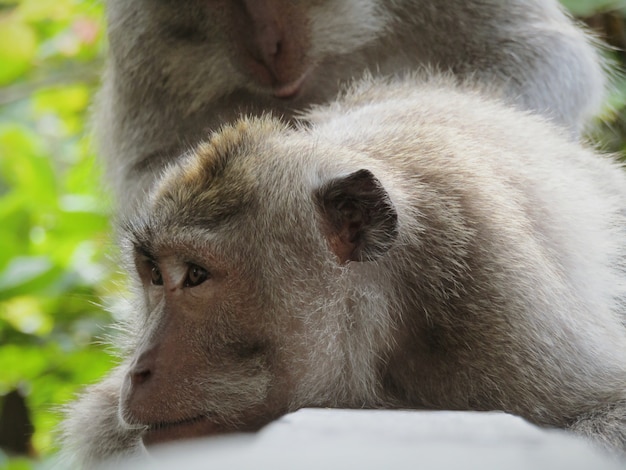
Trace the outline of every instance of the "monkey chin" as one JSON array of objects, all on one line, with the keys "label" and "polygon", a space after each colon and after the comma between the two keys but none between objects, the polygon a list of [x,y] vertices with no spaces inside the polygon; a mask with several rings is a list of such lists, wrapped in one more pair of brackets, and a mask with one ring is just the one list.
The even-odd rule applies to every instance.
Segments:
[{"label": "monkey chin", "polygon": [[298,97],[301,93],[303,87],[311,71],[311,67],[303,73],[300,77],[293,81],[288,83],[278,85],[274,87],[272,93],[274,97],[287,100],[294,99]]},{"label": "monkey chin", "polygon": [[142,436],[143,444],[147,447],[154,445],[172,441],[220,434],[220,428],[208,416],[199,416],[188,420],[169,423],[159,423],[150,425],[148,429]]}]

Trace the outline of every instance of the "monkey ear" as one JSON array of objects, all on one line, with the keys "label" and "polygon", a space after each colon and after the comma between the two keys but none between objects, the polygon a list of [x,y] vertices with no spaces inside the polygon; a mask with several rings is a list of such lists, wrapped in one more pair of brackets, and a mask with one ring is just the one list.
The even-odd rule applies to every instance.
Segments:
[{"label": "monkey ear", "polygon": [[389,250],[398,235],[397,213],[387,193],[380,182],[369,170],[362,169],[347,176],[331,180],[318,190],[317,195],[324,221],[323,229],[328,239],[331,249],[342,264],[352,261],[373,261]]}]

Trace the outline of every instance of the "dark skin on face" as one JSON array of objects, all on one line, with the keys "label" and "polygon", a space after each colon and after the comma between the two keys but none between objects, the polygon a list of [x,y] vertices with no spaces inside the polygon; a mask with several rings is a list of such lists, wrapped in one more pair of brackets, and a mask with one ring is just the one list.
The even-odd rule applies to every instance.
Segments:
[{"label": "dark skin on face", "polygon": [[[152,248],[139,247],[136,256],[137,271],[144,287],[145,297],[148,308],[148,331],[139,346],[123,384],[121,404],[122,415],[128,423],[147,426],[141,437],[146,446],[169,441],[239,431],[254,431],[288,411],[286,406],[289,389],[289,373],[277,373],[282,367],[271,345],[251,319],[260,317],[256,310],[241,303],[254,298],[253,289],[243,281],[236,271],[206,254],[165,251],[156,257]],[[241,385],[228,383],[234,375]]]},{"label": "dark skin on face", "polygon": [[[199,415],[176,421],[162,421],[150,423],[142,438],[145,445],[150,445],[162,442],[187,438],[195,436],[215,434],[219,432],[219,428],[208,416]],[[158,359],[159,349],[157,340],[155,346],[144,351],[139,355],[130,371],[124,384],[124,395],[137,394],[139,389],[152,380],[156,371],[156,363]],[[139,262],[139,267],[144,283],[148,280],[151,289],[162,289],[176,292],[178,289],[172,276],[166,273],[165,279],[157,262],[144,256]],[[198,287],[211,278],[211,274],[203,267],[189,263],[186,268],[182,283],[182,289],[192,289]]]}]

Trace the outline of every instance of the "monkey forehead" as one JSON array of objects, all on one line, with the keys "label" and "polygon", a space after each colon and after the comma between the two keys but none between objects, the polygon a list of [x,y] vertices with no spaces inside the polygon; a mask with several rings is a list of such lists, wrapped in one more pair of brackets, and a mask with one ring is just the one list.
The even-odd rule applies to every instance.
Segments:
[{"label": "monkey forehead", "polygon": [[290,216],[290,212],[310,211],[312,206],[311,190],[317,179],[308,176],[315,172],[313,163],[316,158],[309,158],[314,152],[315,144],[308,142],[277,119],[267,116],[259,118],[244,118],[232,125],[225,126],[167,169],[149,197],[146,205],[133,217],[144,222],[130,226],[130,233],[136,232],[139,225],[143,227],[140,231],[148,234],[146,238],[154,238],[157,231],[174,233],[193,227],[225,233],[243,224],[250,231],[259,233],[267,229],[279,217]]},{"label": "monkey forehead", "polygon": [[[207,141],[202,142],[166,170],[163,176],[157,184],[151,198],[154,201],[169,197],[173,194],[190,195],[201,192],[211,191],[212,187],[225,180],[235,189],[244,189],[246,175],[254,171],[255,166],[260,168],[264,160],[267,160],[267,147],[272,138],[287,131],[287,126],[278,119],[267,115],[258,118],[252,117],[245,117],[230,125],[225,125],[218,131],[212,133]],[[239,178],[240,183],[235,185],[232,177]]]},{"label": "monkey forehead", "polygon": [[296,132],[278,119],[268,116],[257,118],[244,118],[231,125],[224,126],[166,170],[149,198],[152,213],[163,212],[167,209],[175,210],[179,219],[181,215],[195,219],[199,217],[213,217],[223,218],[259,204],[259,202],[288,191],[295,192],[298,186],[306,183],[310,178],[302,178],[303,173],[309,173],[304,167],[309,155],[313,153],[315,145],[302,138],[302,133]]}]

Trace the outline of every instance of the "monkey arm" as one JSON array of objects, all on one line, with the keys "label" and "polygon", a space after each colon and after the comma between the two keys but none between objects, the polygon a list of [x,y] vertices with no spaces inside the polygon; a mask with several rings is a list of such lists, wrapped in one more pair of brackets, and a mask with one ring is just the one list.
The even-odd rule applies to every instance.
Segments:
[{"label": "monkey arm", "polygon": [[93,468],[96,463],[106,459],[113,459],[136,453],[143,447],[140,442],[140,430],[127,427],[119,417],[120,390],[126,366],[122,365],[114,369],[110,375],[101,382],[90,387],[82,394],[77,401],[70,404],[65,410],[66,418],[62,425],[63,452],[61,458],[64,468]]}]

